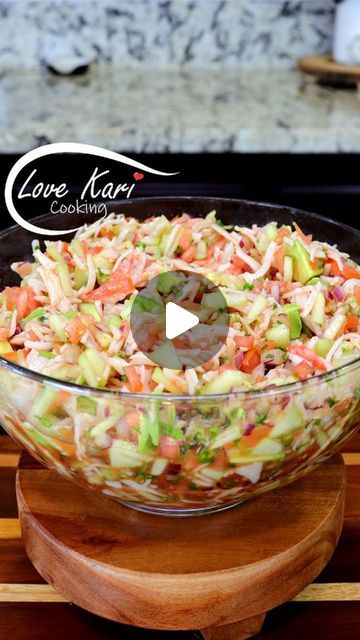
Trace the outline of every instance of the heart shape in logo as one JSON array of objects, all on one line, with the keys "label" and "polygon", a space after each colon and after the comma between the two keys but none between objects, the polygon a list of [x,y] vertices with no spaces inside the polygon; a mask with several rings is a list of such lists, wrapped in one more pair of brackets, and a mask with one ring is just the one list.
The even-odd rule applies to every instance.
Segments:
[{"label": "heart shape in logo", "polygon": [[135,181],[139,181],[143,179],[144,178],[144,174],[143,173],[135,172],[133,175],[133,176],[135,180]]}]

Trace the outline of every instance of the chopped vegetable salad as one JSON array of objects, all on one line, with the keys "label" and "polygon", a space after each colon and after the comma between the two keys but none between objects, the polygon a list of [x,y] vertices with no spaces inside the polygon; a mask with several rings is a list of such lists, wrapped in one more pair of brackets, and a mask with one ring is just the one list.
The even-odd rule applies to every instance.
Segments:
[{"label": "chopped vegetable salad", "polygon": [[[203,219],[184,214],[170,221],[165,216],[153,217],[142,222],[122,215],[112,215],[80,230],[71,242],[47,242],[42,250],[38,242],[33,242],[33,260],[14,264],[12,268],[22,278],[18,287],[6,287],[0,295],[0,355],[18,364],[51,377],[93,387],[116,389],[125,392],[168,393],[180,395],[213,394],[259,389],[296,382],[330,370],[360,356],[359,310],[360,306],[360,267],[336,247],[306,235],[297,224],[279,227],[274,221],[263,227],[224,226],[213,211]],[[220,288],[230,311],[230,327],[227,339],[217,356],[205,365],[186,371],[176,371],[156,366],[139,350],[131,332],[129,317],[135,296],[150,279],[160,274],[183,269],[203,274]],[[189,297],[192,306],[213,313],[211,297],[193,289],[176,294]]]}]

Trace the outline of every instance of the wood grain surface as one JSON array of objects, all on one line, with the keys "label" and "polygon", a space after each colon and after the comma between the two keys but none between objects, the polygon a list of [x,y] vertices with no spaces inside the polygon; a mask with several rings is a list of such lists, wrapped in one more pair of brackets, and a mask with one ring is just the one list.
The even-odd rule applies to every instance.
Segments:
[{"label": "wood grain surface", "polygon": [[[338,546],[331,560],[315,581],[318,588],[315,595],[311,585],[294,601],[281,606],[268,613],[261,633],[257,636],[257,640],[317,640],[322,637],[332,640],[355,640],[354,631],[360,628],[360,603],[356,601],[360,580],[360,466],[347,467],[347,485],[344,526]],[[167,640],[197,640],[201,637],[195,632],[153,631],[122,625],[100,618],[66,602],[42,602],[42,594],[37,593],[38,602],[0,602],[0,640],[50,640],[64,640],[77,640],[85,636],[87,640]],[[17,585],[29,585],[44,584],[44,580],[36,571],[27,557],[20,538],[20,528],[18,522],[14,487],[15,467],[0,467],[0,584]],[[17,445],[7,436],[0,436],[0,452],[18,452]],[[356,435],[345,447],[345,453],[360,453],[360,435]],[[346,600],[336,600],[340,596]]]},{"label": "wood grain surface", "polygon": [[[28,555],[39,572],[55,589],[71,601],[101,616],[137,626],[165,629],[180,629],[207,628],[254,618],[296,595],[317,576],[333,554],[341,530],[344,504],[345,467],[339,455],[298,482],[248,502],[235,509],[204,518],[185,519],[181,521],[140,514],[86,489],[82,489],[62,478],[55,472],[33,464],[30,468],[25,454],[17,475],[17,491],[24,542]],[[246,636],[238,629],[238,640]],[[216,638],[213,631],[208,637]]]}]

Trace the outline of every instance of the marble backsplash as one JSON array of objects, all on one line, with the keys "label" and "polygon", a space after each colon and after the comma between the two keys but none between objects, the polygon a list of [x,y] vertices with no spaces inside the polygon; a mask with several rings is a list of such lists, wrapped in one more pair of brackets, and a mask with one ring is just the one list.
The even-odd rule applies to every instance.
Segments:
[{"label": "marble backsplash", "polygon": [[331,47],[335,0],[51,0],[0,0],[0,70],[34,68],[47,64],[55,58],[83,58],[87,61],[114,67],[227,67],[258,67],[262,68],[293,67],[298,57],[310,53],[328,51]]}]

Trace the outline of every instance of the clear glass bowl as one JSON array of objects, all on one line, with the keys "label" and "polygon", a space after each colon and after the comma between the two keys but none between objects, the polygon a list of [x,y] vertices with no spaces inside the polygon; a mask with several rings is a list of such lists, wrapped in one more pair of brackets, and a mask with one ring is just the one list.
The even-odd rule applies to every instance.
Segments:
[{"label": "clear glass bowl", "polygon": [[[0,357],[0,421],[10,435],[40,461],[72,480],[113,498],[126,505],[145,512],[173,516],[201,515],[228,508],[267,491],[289,483],[307,473],[330,456],[357,430],[360,420],[360,359],[329,373],[324,373],[309,380],[263,391],[206,396],[182,396],[121,393],[107,390],[99,390],[59,381],[34,373]],[[184,212],[202,216],[215,208],[224,223],[253,224],[263,225],[272,220],[288,225],[295,219],[304,231],[321,240],[336,244],[360,263],[360,233],[351,228],[315,215],[284,207],[237,200],[181,197],[141,199],[110,206],[112,210],[141,218],[159,214],[171,216]],[[180,429],[184,432],[178,448],[166,457],[155,448],[140,454],[137,447],[138,418],[141,413],[159,422],[162,427]],[[30,257],[32,235],[16,226],[0,234],[0,286],[18,284],[17,276],[8,269],[11,262]],[[267,423],[275,427],[263,447],[255,451],[244,446],[243,434],[247,424],[252,424],[265,415]],[[65,215],[37,218],[49,228],[71,228],[92,220],[91,216]],[[51,426],[39,420],[39,405],[62,420],[62,428],[54,433]],[[204,445],[214,454],[214,463],[204,458],[202,467],[198,468],[198,455]]]}]

